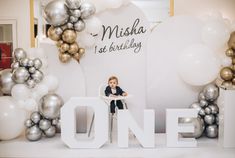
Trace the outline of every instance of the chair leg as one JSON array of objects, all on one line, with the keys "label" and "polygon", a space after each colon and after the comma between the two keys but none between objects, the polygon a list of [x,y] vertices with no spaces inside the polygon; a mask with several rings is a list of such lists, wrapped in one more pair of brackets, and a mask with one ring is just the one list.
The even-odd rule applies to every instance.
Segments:
[{"label": "chair leg", "polygon": [[111,118],[110,122],[111,120],[110,127],[110,143],[112,143],[112,138],[113,124],[113,114],[111,114]]},{"label": "chair leg", "polygon": [[91,131],[93,126],[95,114],[93,113],[91,122],[88,134],[88,137],[90,137]]}]

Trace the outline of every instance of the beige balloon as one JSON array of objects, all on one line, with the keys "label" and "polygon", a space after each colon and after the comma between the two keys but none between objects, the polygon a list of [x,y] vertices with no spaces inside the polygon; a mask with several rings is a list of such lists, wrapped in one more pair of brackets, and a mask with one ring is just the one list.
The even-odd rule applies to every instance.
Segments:
[{"label": "beige balloon", "polygon": [[53,26],[51,26],[48,30],[48,36],[51,40],[56,41],[60,40],[61,38],[61,36],[57,34],[56,33],[56,32]]},{"label": "beige balloon", "polygon": [[78,52],[79,48],[78,44],[76,42],[72,44],[71,44],[69,48],[68,52],[73,55],[74,54]]},{"label": "beige balloon", "polygon": [[226,56],[231,57],[235,56],[234,55],[234,51],[232,49],[228,49],[226,52]]},{"label": "beige balloon", "polygon": [[225,67],[220,71],[220,75],[223,80],[227,81],[231,81],[233,78],[233,70],[229,67]]},{"label": "beige balloon", "polygon": [[66,63],[70,61],[71,60],[71,56],[69,54],[65,53],[60,53],[59,56],[59,58],[62,63]]},{"label": "beige balloon", "polygon": [[69,44],[65,43],[63,43],[60,48],[60,51],[63,53],[69,50],[70,47]]},{"label": "beige balloon", "polygon": [[85,49],[84,48],[80,48],[78,51],[78,52],[81,56],[85,54]]},{"label": "beige balloon", "polygon": [[231,33],[230,38],[228,42],[228,44],[229,48],[233,48],[231,49],[235,50],[235,31]]},{"label": "beige balloon", "polygon": [[74,43],[77,37],[77,35],[75,31],[73,30],[65,30],[62,35],[62,37],[63,41],[64,41],[70,44]]}]

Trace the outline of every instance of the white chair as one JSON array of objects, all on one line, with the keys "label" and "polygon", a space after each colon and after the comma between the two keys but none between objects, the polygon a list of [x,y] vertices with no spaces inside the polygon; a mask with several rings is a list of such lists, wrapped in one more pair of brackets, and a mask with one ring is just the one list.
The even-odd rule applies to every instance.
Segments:
[{"label": "white chair", "polygon": [[[129,98],[129,94],[128,96],[122,96],[112,97],[108,97],[105,95],[105,91],[106,85],[101,85],[99,88],[98,95],[107,105],[109,108],[110,111],[110,105],[111,101],[115,100],[114,101],[116,106],[116,100],[117,102],[117,100],[121,100],[123,104],[125,109],[128,109],[127,105],[125,101],[125,99]],[[110,133],[109,131],[110,137],[110,141],[112,144],[112,137],[113,125],[113,121],[114,117],[111,113],[110,116]],[[88,137],[90,137],[91,131],[93,126],[95,114],[94,115],[93,113],[92,118],[88,134]],[[116,107],[116,111],[117,111],[117,107]]]}]

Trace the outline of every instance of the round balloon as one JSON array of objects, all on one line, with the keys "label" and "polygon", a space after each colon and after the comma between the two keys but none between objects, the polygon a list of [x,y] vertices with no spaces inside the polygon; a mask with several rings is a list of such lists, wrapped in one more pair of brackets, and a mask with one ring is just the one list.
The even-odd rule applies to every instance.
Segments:
[{"label": "round balloon", "polygon": [[178,60],[178,70],[179,74],[184,81],[189,84],[195,86],[202,86],[207,84],[215,80],[217,77],[220,67],[220,61],[212,50],[206,46],[202,44],[196,44],[189,46],[183,51]]},{"label": "round balloon", "polygon": [[16,83],[12,80],[12,76],[11,69],[5,69],[1,71],[0,72],[0,90],[3,94],[8,95],[10,95],[11,94],[11,90],[12,88],[15,84]]},{"label": "round balloon", "polygon": [[0,97],[0,136],[0,140],[8,140],[13,139],[21,135],[24,129],[24,122],[26,119],[26,112],[23,110],[17,107],[12,97],[6,96],[2,97]]},{"label": "round balloon", "polygon": [[30,93],[30,91],[25,84],[17,84],[12,88],[12,92],[11,93],[13,98],[17,100],[24,100],[29,99],[31,91]]}]

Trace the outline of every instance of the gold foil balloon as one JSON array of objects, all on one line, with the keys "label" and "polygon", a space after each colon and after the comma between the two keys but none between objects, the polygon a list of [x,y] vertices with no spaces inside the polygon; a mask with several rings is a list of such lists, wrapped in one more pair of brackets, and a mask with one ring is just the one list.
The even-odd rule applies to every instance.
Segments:
[{"label": "gold foil balloon", "polygon": [[232,60],[232,64],[235,65],[235,57],[233,57]]},{"label": "gold foil balloon", "polygon": [[223,80],[227,81],[231,81],[233,78],[233,72],[231,68],[229,67],[225,67],[220,71],[220,75]]},{"label": "gold foil balloon", "polygon": [[235,85],[235,78],[233,78],[232,81],[233,85]]},{"label": "gold foil balloon", "polygon": [[75,31],[73,30],[65,30],[62,35],[62,37],[63,41],[64,41],[70,44],[75,42],[75,41],[77,37],[77,35]]},{"label": "gold foil balloon", "polygon": [[78,52],[79,48],[78,44],[76,42],[72,44],[71,44],[69,48],[68,52],[73,55],[74,54]]},{"label": "gold foil balloon", "polygon": [[66,63],[70,61],[71,57],[69,54],[65,53],[60,53],[59,56],[59,58],[62,63]]},{"label": "gold foil balloon", "polygon": [[231,33],[230,38],[228,42],[228,44],[229,48],[233,48],[231,49],[235,50],[235,31]]},{"label": "gold foil balloon", "polygon": [[85,49],[84,48],[80,48],[79,51],[79,53],[81,56],[85,54]]},{"label": "gold foil balloon", "polygon": [[82,56],[78,53],[75,53],[73,56],[73,58],[79,62],[81,57]]},{"label": "gold foil balloon", "polygon": [[235,65],[232,65],[231,68],[235,73]]},{"label": "gold foil balloon", "polygon": [[226,56],[231,57],[235,56],[234,55],[234,53],[232,49],[228,49],[226,52]]},{"label": "gold foil balloon", "polygon": [[61,36],[56,33],[56,31],[53,26],[51,26],[48,31],[48,37],[52,40],[56,41],[60,40]]},{"label": "gold foil balloon", "polygon": [[69,44],[65,43],[63,43],[60,48],[60,51],[63,53],[69,50],[70,47]]},{"label": "gold foil balloon", "polygon": [[57,40],[56,46],[59,47],[64,43],[63,40],[59,40],[58,42]]}]

